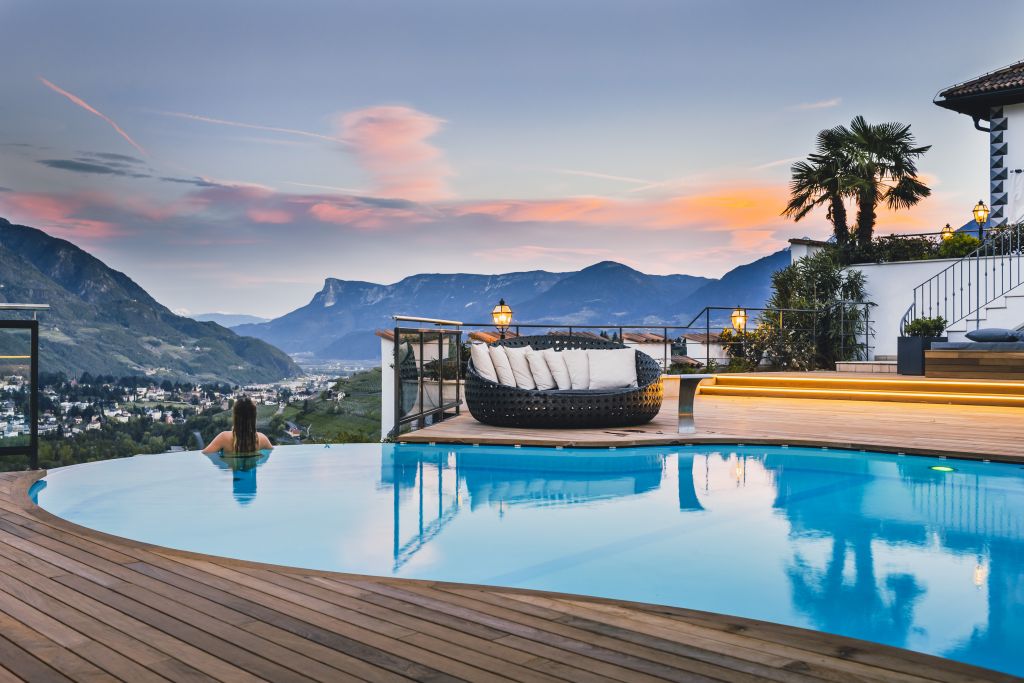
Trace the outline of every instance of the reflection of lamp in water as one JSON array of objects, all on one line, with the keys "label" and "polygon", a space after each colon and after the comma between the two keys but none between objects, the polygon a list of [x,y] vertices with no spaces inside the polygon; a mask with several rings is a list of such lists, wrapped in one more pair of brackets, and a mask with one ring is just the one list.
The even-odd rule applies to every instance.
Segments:
[{"label": "reflection of lamp in water", "polygon": [[984,586],[988,577],[988,568],[982,561],[980,557],[973,571],[973,582],[976,587],[980,588]]},{"label": "reflection of lamp in water", "polygon": [[734,469],[734,475],[738,484],[742,482],[744,478],[745,464],[745,460],[742,460],[739,455],[733,454],[736,459]]}]

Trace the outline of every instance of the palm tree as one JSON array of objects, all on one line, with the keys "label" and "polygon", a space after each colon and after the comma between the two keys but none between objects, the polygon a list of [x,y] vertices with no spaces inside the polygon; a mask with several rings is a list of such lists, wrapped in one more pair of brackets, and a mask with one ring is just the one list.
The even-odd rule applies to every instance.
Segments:
[{"label": "palm tree", "polygon": [[841,125],[818,132],[815,152],[791,167],[791,198],[783,214],[799,220],[816,208],[827,204],[827,216],[832,224],[837,243],[842,246],[849,242],[850,236],[845,199],[854,200],[857,206],[855,241],[862,246],[870,245],[877,216],[875,211],[880,202],[893,210],[906,209],[916,204],[932,191],[917,178],[916,159],[929,150],[930,146],[917,147],[909,125],[895,122],[870,125],[861,115],[852,120],[849,128]]},{"label": "palm tree", "polygon": [[917,147],[909,125],[896,122],[870,124],[860,115],[852,120],[849,130],[840,133],[846,140],[846,153],[853,166],[854,186],[853,191],[857,202],[856,233],[857,242],[862,245],[870,244],[876,219],[875,209],[882,201],[892,210],[911,208],[932,192],[917,176],[916,159],[929,150],[931,145]]},{"label": "palm tree", "polygon": [[852,194],[853,180],[850,175],[851,165],[845,152],[846,138],[842,135],[843,127],[821,130],[817,136],[816,151],[808,156],[807,160],[794,163],[791,168],[791,198],[783,214],[799,221],[814,209],[823,205],[827,206],[827,218],[833,225],[833,231],[837,242],[841,247],[848,242],[850,235],[844,198]]}]

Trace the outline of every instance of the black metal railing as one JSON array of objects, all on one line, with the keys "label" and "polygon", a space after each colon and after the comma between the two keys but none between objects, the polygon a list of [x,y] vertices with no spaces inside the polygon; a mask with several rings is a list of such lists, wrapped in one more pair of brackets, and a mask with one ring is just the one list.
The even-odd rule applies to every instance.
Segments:
[{"label": "black metal railing", "polygon": [[[396,315],[393,333],[394,405],[394,426],[389,436],[394,437],[400,434],[404,428],[418,429],[459,413],[461,401],[462,356],[463,352],[461,322],[455,321]],[[402,323],[419,323],[419,327],[409,327]]]},{"label": "black metal railing", "polygon": [[948,327],[974,315],[975,328],[980,327],[980,312],[985,307],[1024,283],[1024,224],[1017,224],[992,230],[986,234],[984,242],[974,251],[952,264],[914,288],[912,302],[900,321],[900,333],[904,334],[905,326],[916,319],[942,317]]},{"label": "black metal railing", "polygon": [[[616,340],[644,351],[660,363],[663,371],[685,371],[683,365],[713,369],[729,366],[738,359],[745,359],[744,348],[754,345],[766,330],[776,330],[775,339],[783,346],[798,338],[804,339],[808,357],[801,362],[811,367],[829,367],[837,361],[868,360],[873,349],[874,329],[870,316],[871,303],[840,301],[814,308],[741,307],[748,317],[746,326],[736,331],[730,316],[736,307],[706,306],[685,325],[640,323],[578,324],[544,322],[511,324],[507,335],[540,334],[594,335]],[[399,315],[395,318],[393,359],[394,377],[394,421],[390,436],[395,437],[407,429],[417,429],[460,413],[461,383],[468,357],[468,345],[463,344],[463,335],[490,340],[501,335],[490,322],[466,322]],[[818,351],[824,345],[833,350],[826,357]],[[419,323],[418,327],[404,327],[401,323]],[[653,338],[645,338],[642,333],[653,333]],[[747,361],[752,370],[758,363]]]}]

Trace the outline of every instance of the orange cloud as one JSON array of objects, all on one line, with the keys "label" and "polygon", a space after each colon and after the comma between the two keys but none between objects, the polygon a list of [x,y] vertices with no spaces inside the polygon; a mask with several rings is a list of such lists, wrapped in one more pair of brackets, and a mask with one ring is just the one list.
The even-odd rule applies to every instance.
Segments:
[{"label": "orange cloud", "polygon": [[77,96],[63,89],[44,78],[39,77],[39,80],[47,87],[65,97],[73,103],[102,119],[106,122],[124,139],[143,155],[148,154],[144,148],[133,140],[117,123],[107,116],[97,110]]},{"label": "orange cloud", "polygon": [[340,138],[348,144],[362,167],[369,175],[373,184],[373,195],[400,198],[416,201],[433,201],[447,198],[451,195],[445,179],[453,173],[443,160],[441,151],[428,141],[442,127],[443,120],[408,107],[398,106],[377,106],[342,114],[337,121]]},{"label": "orange cloud", "polygon": [[788,222],[779,215],[787,200],[787,192],[784,186],[738,184],[725,187],[714,187],[688,195],[656,200],[627,200],[598,197],[581,197],[553,200],[519,200],[472,202],[455,205],[452,210],[457,215],[484,214],[509,222],[575,222],[592,225],[601,225],[658,230],[700,227],[706,230],[741,230],[783,225]]}]

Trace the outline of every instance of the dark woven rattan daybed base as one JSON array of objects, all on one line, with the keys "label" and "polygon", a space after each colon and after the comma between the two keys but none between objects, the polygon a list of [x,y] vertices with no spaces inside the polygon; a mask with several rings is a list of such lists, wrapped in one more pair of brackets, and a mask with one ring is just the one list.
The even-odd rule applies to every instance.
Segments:
[{"label": "dark woven rattan daybed base", "polygon": [[[658,363],[646,353],[636,352],[638,387],[613,390],[529,390],[497,384],[481,377],[470,362],[466,373],[465,386],[466,403],[472,416],[480,422],[494,426],[544,428],[620,427],[647,423],[657,415],[662,404],[663,388],[660,381],[661,369]],[[525,336],[494,342],[490,346],[531,347],[538,350],[553,349],[560,351],[568,349],[610,349],[627,348],[622,344],[607,340],[573,336]]]}]

